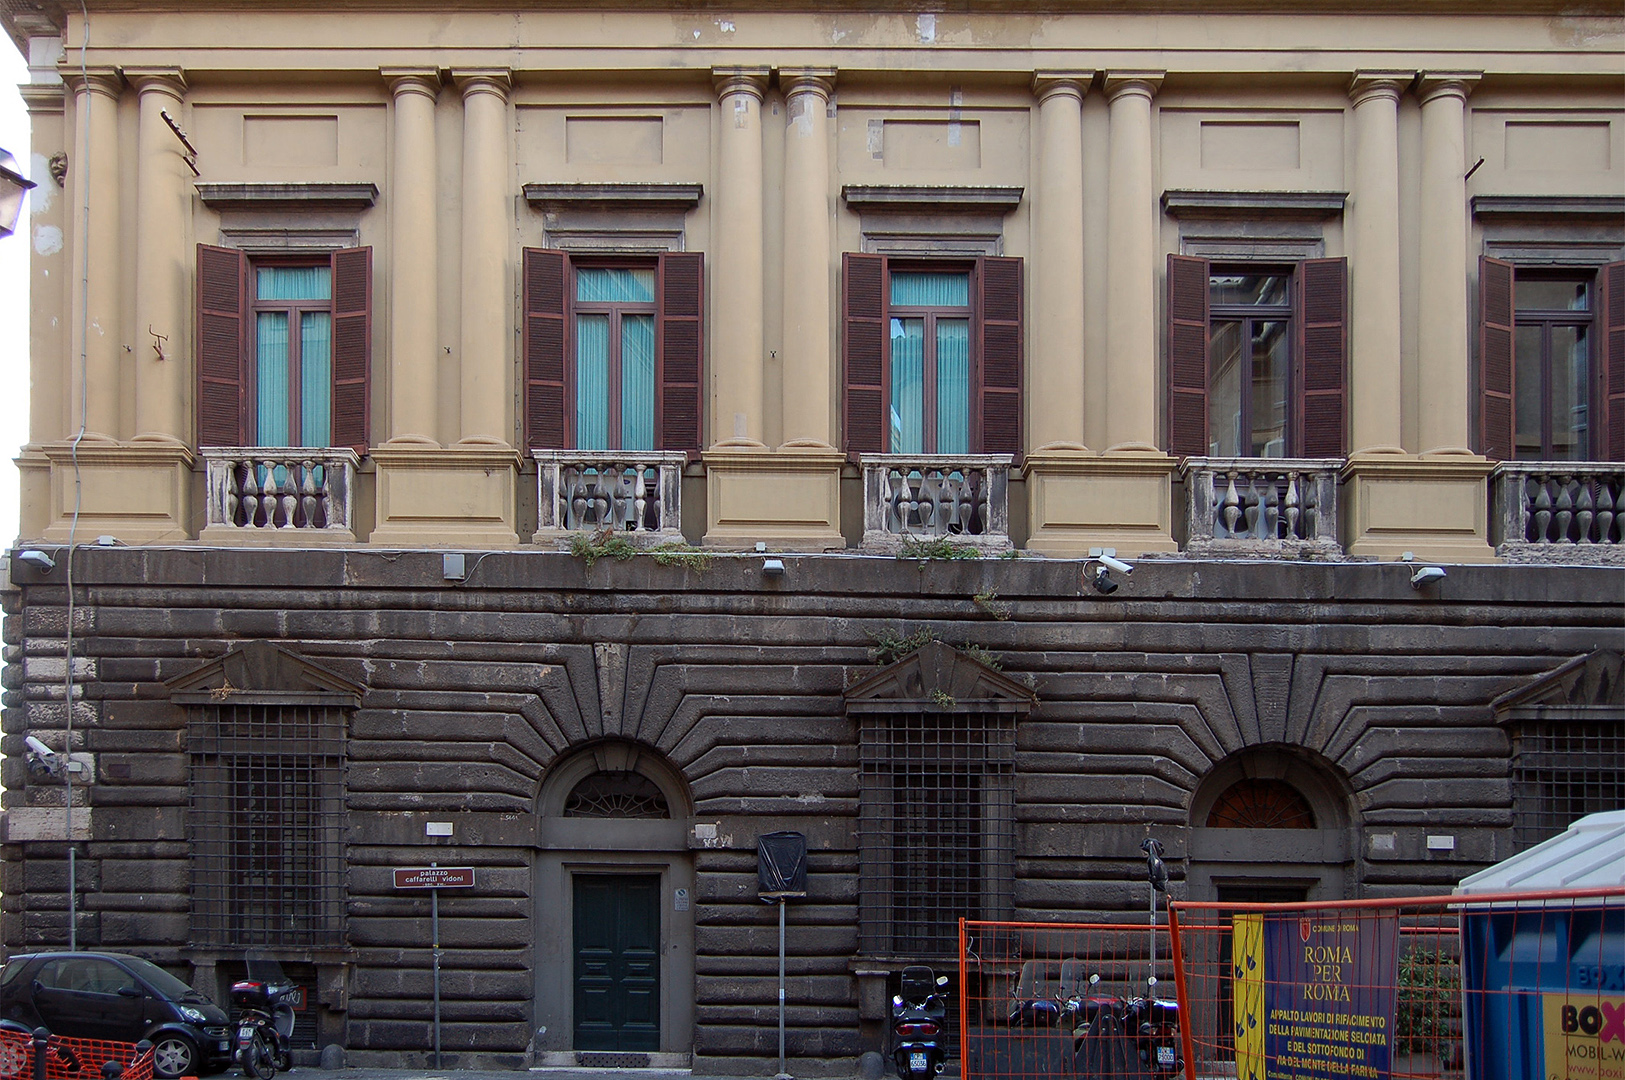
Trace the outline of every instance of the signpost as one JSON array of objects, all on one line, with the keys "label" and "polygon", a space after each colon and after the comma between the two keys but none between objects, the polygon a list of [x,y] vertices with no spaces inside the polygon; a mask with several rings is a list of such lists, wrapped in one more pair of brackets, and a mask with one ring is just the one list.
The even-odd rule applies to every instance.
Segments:
[{"label": "signpost", "polygon": [[431,893],[431,945],[433,980],[433,1022],[434,1068],[441,1068],[440,962],[441,958],[438,912],[438,893],[441,888],[472,888],[475,883],[475,871],[473,867],[439,867],[436,863],[426,867],[394,868],[393,873],[395,889],[428,889]]}]

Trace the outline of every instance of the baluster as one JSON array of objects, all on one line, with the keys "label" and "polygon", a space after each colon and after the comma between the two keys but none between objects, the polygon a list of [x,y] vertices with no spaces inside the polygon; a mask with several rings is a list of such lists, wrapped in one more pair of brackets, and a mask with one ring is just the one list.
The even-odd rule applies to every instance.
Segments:
[{"label": "baluster", "polygon": [[961,470],[949,474],[949,488],[950,498],[947,525],[948,532],[962,535],[969,532],[969,510],[967,502],[968,486],[965,472]]},{"label": "baluster", "polygon": [[301,500],[303,511],[303,526],[307,528],[317,528],[317,518],[318,494],[316,484],[316,462],[306,459],[299,464],[302,471]]},{"label": "baluster", "polygon": [[[634,480],[635,512],[633,529],[639,531],[647,531],[650,525],[645,519],[650,507],[649,493],[656,483],[656,466],[635,465],[634,470]],[[653,527],[658,529],[660,523],[654,522]]]},{"label": "baluster", "polygon": [[1578,480],[1579,489],[1576,504],[1577,543],[1582,544],[1592,544],[1591,531],[1594,515],[1594,502],[1591,492],[1591,482],[1583,477]]},{"label": "baluster", "polygon": [[1314,474],[1306,474],[1303,478],[1304,482],[1302,491],[1303,511],[1302,537],[1307,540],[1319,540],[1319,513],[1318,502],[1319,480]]},{"label": "baluster", "polygon": [[1245,535],[1249,538],[1261,538],[1262,534],[1259,530],[1259,522],[1261,511],[1261,501],[1257,488],[1259,477],[1251,472],[1246,479],[1246,490],[1243,497],[1245,520]]},{"label": "baluster", "polygon": [[1610,544],[1614,542],[1613,531],[1617,518],[1614,499],[1611,490],[1611,486],[1607,478],[1599,478],[1596,519],[1598,536],[1598,542],[1602,544]]},{"label": "baluster", "polygon": [[1554,540],[1559,543],[1571,543],[1570,526],[1573,517],[1572,482],[1568,476],[1561,475],[1557,478],[1558,496],[1555,505],[1556,526],[1554,532]]},{"label": "baluster", "polygon": [[1299,482],[1300,477],[1298,473],[1292,472],[1286,475],[1285,512],[1285,538],[1296,540],[1305,538],[1299,531],[1300,505]]},{"label": "baluster", "polygon": [[1551,510],[1552,502],[1547,480],[1543,477],[1531,477],[1538,486],[1533,503],[1533,534],[1527,538],[1534,542],[1546,543],[1549,539],[1547,530],[1550,524],[1552,516]]},{"label": "baluster", "polygon": [[627,466],[618,464],[606,468],[605,472],[608,479],[607,489],[612,501],[610,512],[612,525],[617,532],[626,530],[634,507],[634,501],[630,486]]},{"label": "baluster", "polygon": [[222,521],[235,527],[242,525],[236,516],[241,503],[239,492],[240,485],[239,476],[239,464],[235,462],[226,463],[227,483],[225,493],[225,503]]},{"label": "baluster", "polygon": [[280,479],[276,479],[276,472],[272,471],[277,493],[277,505],[281,514],[281,523],[278,527],[282,529],[294,528],[294,517],[297,504],[296,485],[293,473],[293,465],[275,465],[272,470],[280,470]]},{"label": "baluster", "polygon": [[919,529],[922,523],[922,503],[924,492],[924,477],[922,473],[911,471],[905,475],[904,531],[911,533]]},{"label": "baluster", "polygon": [[245,461],[243,492],[243,504],[245,516],[244,526],[250,528],[259,528],[258,513],[260,505],[260,489],[258,473],[259,465],[254,459],[250,458]]},{"label": "baluster", "polygon": [[1225,534],[1231,536],[1236,535],[1236,527],[1242,512],[1240,506],[1241,501],[1236,489],[1236,472],[1232,471],[1228,474],[1228,485],[1219,510],[1219,519]]},{"label": "baluster", "polygon": [[919,519],[922,530],[927,536],[936,537],[942,535],[942,503],[943,497],[941,472],[934,469],[923,469],[921,475],[919,490]]},{"label": "baluster", "polygon": [[1259,535],[1261,539],[1279,539],[1279,521],[1280,517],[1279,504],[1279,488],[1275,477],[1266,475],[1259,480],[1263,485],[1263,494],[1264,500],[1261,526]]},{"label": "baluster", "polygon": [[585,471],[577,466],[570,466],[565,471],[566,480],[563,486],[568,501],[566,505],[566,528],[573,530],[586,528],[587,500]]},{"label": "baluster", "polygon": [[594,481],[592,491],[592,508],[593,524],[600,528],[614,525],[614,486],[617,480],[605,467],[597,467],[594,471]]},{"label": "baluster", "polygon": [[907,524],[904,508],[906,501],[904,490],[906,476],[898,469],[888,469],[886,479],[889,492],[885,498],[886,521],[885,525],[886,531],[895,534],[903,534],[907,532]]}]

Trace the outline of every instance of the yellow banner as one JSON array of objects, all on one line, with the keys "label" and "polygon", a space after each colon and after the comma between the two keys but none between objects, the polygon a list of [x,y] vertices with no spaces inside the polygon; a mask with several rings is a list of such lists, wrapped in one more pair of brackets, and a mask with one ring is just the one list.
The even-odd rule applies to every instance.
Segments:
[{"label": "yellow banner", "polygon": [[1232,979],[1236,1072],[1238,1080],[1267,1080],[1265,1045],[1265,963],[1263,918],[1262,914],[1238,914],[1233,917]]},{"label": "yellow banner", "polygon": [[1625,1080],[1625,996],[1595,994],[1547,993],[1542,995],[1543,1015],[1544,1080]]}]

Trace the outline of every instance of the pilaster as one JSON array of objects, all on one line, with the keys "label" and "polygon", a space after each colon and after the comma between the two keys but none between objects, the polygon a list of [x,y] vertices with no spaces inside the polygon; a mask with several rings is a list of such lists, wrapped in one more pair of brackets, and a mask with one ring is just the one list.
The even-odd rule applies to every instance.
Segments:
[{"label": "pilaster", "polygon": [[148,442],[186,443],[191,431],[185,412],[190,388],[190,322],[184,300],[191,268],[186,245],[186,216],[191,203],[184,146],[164,118],[167,112],[178,124],[187,84],[180,68],[125,68],[124,75],[137,90],[139,98],[136,247],[136,323],[138,339],[133,344],[136,440]]},{"label": "pilaster", "polygon": [[1083,225],[1082,102],[1093,74],[1088,71],[1037,72],[1032,83],[1038,104],[1038,184],[1033,207],[1035,272],[1031,277],[1033,295],[1029,374],[1029,428],[1032,445],[1040,449],[1083,449],[1085,399],[1083,293],[1084,256]]},{"label": "pilaster", "polygon": [[1162,81],[1163,72],[1108,71],[1104,89],[1109,103],[1108,200],[1107,262],[1108,266],[1106,346],[1108,410],[1106,432],[1108,447],[1134,451],[1157,451],[1158,414],[1156,393],[1157,349],[1154,252],[1157,207],[1152,176],[1152,103]]},{"label": "pilaster", "polygon": [[763,135],[761,107],[767,83],[768,68],[720,68],[713,71],[717,95],[717,198],[713,212],[712,307],[727,316],[710,318],[712,437],[716,447],[763,447],[763,368],[764,352]]},{"label": "pilaster", "polygon": [[391,182],[388,197],[390,212],[390,335],[385,349],[379,351],[389,357],[389,396],[388,442],[406,445],[437,445],[438,321],[437,294],[438,253],[437,232],[435,105],[441,81],[436,69],[383,69],[380,73],[393,97]]},{"label": "pilaster", "polygon": [[460,398],[460,444],[510,446],[513,439],[513,384],[510,360],[513,340],[511,289],[506,281],[511,258],[495,256],[512,246],[508,108],[509,72],[503,68],[452,72],[462,94],[464,115],[462,186]]},{"label": "pilaster", "polygon": [[120,315],[120,282],[117,238],[120,234],[119,191],[121,181],[117,113],[124,80],[111,67],[63,71],[75,96],[75,153],[70,151],[70,180],[73,193],[70,274],[84,277],[84,288],[70,291],[71,372],[66,431],[80,430],[117,439],[122,393],[120,363],[123,324]]},{"label": "pilaster", "polygon": [[828,107],[833,91],[833,69],[785,69],[779,74],[786,101],[783,270],[782,407],[785,447],[834,451],[833,402],[835,398],[832,305],[830,142]]}]

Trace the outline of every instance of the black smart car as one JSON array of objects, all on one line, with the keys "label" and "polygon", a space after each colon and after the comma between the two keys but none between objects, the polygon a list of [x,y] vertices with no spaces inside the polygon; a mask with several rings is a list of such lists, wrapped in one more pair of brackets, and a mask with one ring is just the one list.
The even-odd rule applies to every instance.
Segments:
[{"label": "black smart car", "polygon": [[146,959],[115,953],[53,952],[14,956],[0,970],[0,1017],[33,1028],[41,1025],[58,1035],[135,1042],[145,1039],[153,1042],[155,1075],[170,1078],[226,1067],[231,1061],[232,1035],[227,1014],[202,994]]}]

